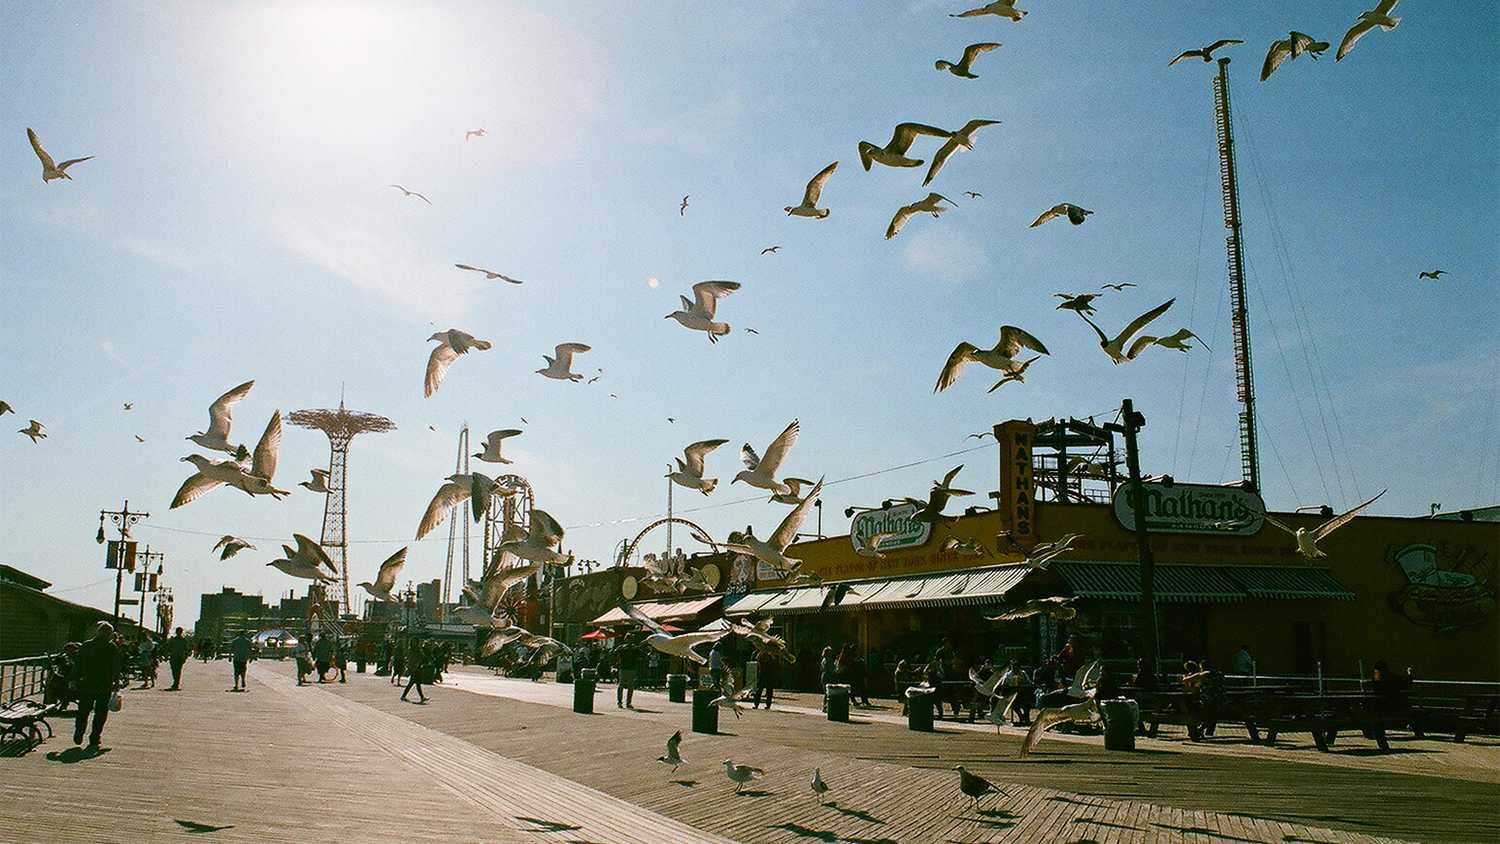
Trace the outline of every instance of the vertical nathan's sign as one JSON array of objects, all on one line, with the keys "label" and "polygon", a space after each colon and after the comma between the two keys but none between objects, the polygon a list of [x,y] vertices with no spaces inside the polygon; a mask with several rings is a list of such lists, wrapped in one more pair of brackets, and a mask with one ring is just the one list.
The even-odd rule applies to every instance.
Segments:
[{"label": "vertical nathan's sign", "polygon": [[1032,452],[1037,428],[1032,422],[1021,420],[1011,420],[995,426],[994,433],[1000,446],[1000,491],[999,508],[1003,528],[1022,548],[1029,550],[1037,541],[1035,522],[1035,494]]}]

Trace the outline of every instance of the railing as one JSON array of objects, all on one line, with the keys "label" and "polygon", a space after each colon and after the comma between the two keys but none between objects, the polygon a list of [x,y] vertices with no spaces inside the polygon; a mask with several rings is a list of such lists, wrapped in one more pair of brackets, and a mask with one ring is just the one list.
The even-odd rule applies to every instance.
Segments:
[{"label": "railing", "polygon": [[42,693],[45,683],[49,666],[52,660],[51,654],[0,661],[0,706],[20,698],[31,697]]}]

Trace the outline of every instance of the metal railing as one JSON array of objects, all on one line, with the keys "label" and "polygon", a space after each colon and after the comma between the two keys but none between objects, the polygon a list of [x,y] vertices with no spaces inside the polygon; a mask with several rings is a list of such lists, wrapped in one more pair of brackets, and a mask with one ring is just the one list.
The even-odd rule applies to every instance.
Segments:
[{"label": "metal railing", "polygon": [[5,705],[17,699],[36,696],[43,692],[50,664],[53,658],[52,654],[8,660],[0,660],[0,705]]}]

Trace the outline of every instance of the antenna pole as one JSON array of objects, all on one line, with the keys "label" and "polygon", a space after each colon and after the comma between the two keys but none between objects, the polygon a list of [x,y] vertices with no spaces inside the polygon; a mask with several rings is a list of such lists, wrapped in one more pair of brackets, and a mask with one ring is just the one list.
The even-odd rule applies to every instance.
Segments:
[{"label": "antenna pole", "polygon": [[1228,57],[1217,60],[1219,71],[1214,82],[1215,111],[1222,184],[1225,227],[1231,231],[1226,240],[1232,323],[1235,352],[1237,398],[1243,406],[1239,416],[1243,480],[1256,490],[1260,489],[1259,461],[1254,408],[1254,396],[1244,279],[1241,229],[1227,78]]}]

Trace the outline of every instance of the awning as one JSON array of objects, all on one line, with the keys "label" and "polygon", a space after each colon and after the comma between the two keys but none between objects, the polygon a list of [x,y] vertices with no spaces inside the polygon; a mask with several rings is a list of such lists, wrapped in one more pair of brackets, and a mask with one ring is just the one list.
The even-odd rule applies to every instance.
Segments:
[{"label": "awning", "polygon": [[751,613],[774,614],[814,613],[820,610],[828,590],[837,586],[846,586],[850,589],[839,604],[830,606],[829,610],[913,608],[994,603],[1002,601],[1006,592],[1022,580],[1031,570],[1028,565],[1016,564],[954,572],[938,573],[891,579],[841,581],[823,586],[803,586],[748,593],[726,607],[726,615],[743,616]]},{"label": "awning", "polygon": [[[703,612],[724,599],[721,594],[693,599],[673,601],[643,601],[634,603],[633,607],[657,622],[675,621],[692,621]],[[590,622],[589,626],[605,626],[637,623],[616,606]]]},{"label": "awning", "polygon": [[[1354,593],[1335,580],[1327,569],[1302,566],[1227,566],[1159,563],[1155,567],[1153,590],[1155,599],[1162,602],[1236,602],[1251,598],[1295,599],[1300,598],[1332,598],[1352,601]],[[1077,596],[1085,598],[1132,601],[1140,600],[1139,564],[1135,562],[1101,562],[1057,561],[1050,567],[1066,580]]]},{"label": "awning", "polygon": [[1291,599],[1319,598],[1352,601],[1356,598],[1355,593],[1345,587],[1332,576],[1329,569],[1320,567],[1247,565],[1222,567],[1222,571],[1243,588],[1253,598]]}]

